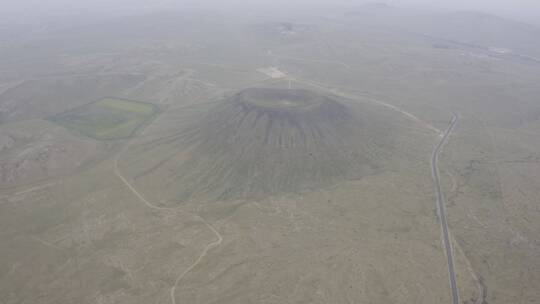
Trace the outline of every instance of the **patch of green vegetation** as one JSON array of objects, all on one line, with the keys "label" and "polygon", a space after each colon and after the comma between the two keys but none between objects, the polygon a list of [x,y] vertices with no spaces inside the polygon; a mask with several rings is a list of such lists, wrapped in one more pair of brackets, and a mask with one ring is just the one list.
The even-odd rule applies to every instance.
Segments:
[{"label": "patch of green vegetation", "polygon": [[106,98],[101,100],[96,103],[97,105],[114,109],[122,111],[131,112],[137,113],[143,115],[153,115],[156,109],[152,104],[144,103],[142,102],[122,99]]},{"label": "patch of green vegetation", "polygon": [[51,117],[50,120],[62,126],[87,136],[100,140],[111,140],[129,138],[138,128],[151,119],[159,112],[158,108],[153,104],[137,101],[113,98],[105,98],[100,100]]}]

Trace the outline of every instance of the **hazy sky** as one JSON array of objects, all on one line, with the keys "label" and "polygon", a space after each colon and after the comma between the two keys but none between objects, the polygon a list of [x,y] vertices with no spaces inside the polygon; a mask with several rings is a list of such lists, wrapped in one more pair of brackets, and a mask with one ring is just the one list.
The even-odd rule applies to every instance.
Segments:
[{"label": "hazy sky", "polygon": [[221,6],[225,6],[233,4],[243,3],[257,4],[282,2],[285,3],[301,3],[305,5],[317,3],[342,3],[352,5],[358,5],[364,2],[385,2],[397,6],[427,6],[433,8],[441,8],[457,10],[478,10],[528,22],[533,22],[540,19],[540,0],[375,0],[371,1],[353,0],[0,0],[0,16],[7,15],[15,20],[18,14],[35,15],[65,11],[84,12],[85,10],[108,7],[119,7],[123,8],[136,7],[140,8],[146,6],[154,7],[158,6],[165,7],[175,4],[180,6],[184,3],[205,3],[206,5]]},{"label": "hazy sky", "polygon": [[540,20],[540,0],[388,0],[387,3],[391,3],[395,5],[423,5],[430,6],[435,8],[475,10],[478,10],[514,18],[515,19],[522,19],[528,21],[533,21]]}]

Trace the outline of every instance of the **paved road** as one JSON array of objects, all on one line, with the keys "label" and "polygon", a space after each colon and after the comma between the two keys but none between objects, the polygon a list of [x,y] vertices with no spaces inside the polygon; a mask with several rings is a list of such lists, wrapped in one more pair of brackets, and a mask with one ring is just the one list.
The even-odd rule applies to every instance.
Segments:
[{"label": "paved road", "polygon": [[431,162],[432,175],[436,192],[437,200],[436,200],[441,227],[443,239],[447,260],[450,284],[453,304],[459,304],[459,291],[457,286],[452,245],[448,227],[444,197],[441,189],[438,165],[439,155],[443,147],[446,143],[458,120],[458,116],[454,113],[449,126],[443,135],[440,142],[434,149],[432,153]]},{"label": "paved road", "polygon": [[[412,120],[441,135],[441,140],[433,150],[431,160],[431,166],[437,199],[437,207],[440,220],[441,228],[447,261],[452,299],[452,304],[459,304],[459,291],[457,286],[454,262],[453,250],[447,222],[445,203],[440,183],[440,176],[438,166],[438,161],[440,152],[448,139],[458,121],[458,116],[454,114],[447,129],[444,133],[432,125],[420,119],[414,115],[388,103],[376,99],[370,98],[368,99],[375,103],[391,109],[400,113]],[[312,82],[295,78],[289,77],[289,79],[326,90],[330,90],[332,93],[346,97],[353,98],[356,96],[351,96]],[[481,294],[484,294],[484,288],[480,289]]]}]

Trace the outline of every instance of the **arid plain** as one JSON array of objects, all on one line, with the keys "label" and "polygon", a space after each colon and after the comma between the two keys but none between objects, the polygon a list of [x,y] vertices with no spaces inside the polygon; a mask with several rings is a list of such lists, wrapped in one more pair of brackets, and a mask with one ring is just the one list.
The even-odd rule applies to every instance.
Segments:
[{"label": "arid plain", "polygon": [[380,4],[320,10],[219,11],[197,10],[122,16],[74,27],[53,26],[22,37],[2,36],[0,55],[0,303],[452,303],[448,267],[433,179],[431,157],[454,114],[459,118],[440,154],[438,164],[461,304],[536,303],[540,300],[540,188],[537,181],[540,177],[540,30],[493,16],[469,12],[443,14],[415,12]]}]

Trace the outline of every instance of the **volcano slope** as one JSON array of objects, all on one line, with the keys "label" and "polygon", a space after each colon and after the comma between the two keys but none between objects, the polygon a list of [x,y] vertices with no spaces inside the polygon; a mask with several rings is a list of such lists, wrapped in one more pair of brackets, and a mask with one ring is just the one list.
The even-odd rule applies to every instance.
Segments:
[{"label": "volcano slope", "polygon": [[359,105],[349,100],[302,89],[250,88],[226,97],[197,115],[186,113],[168,121],[174,126],[169,134],[153,140],[134,145],[130,150],[122,165],[130,176],[143,188],[159,194],[161,201],[183,201],[194,199],[210,201],[253,198],[257,198],[284,193],[298,193],[332,185],[345,180],[354,180],[379,172],[396,158],[390,155],[396,151],[396,135],[398,131],[368,105]]}]

